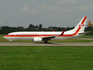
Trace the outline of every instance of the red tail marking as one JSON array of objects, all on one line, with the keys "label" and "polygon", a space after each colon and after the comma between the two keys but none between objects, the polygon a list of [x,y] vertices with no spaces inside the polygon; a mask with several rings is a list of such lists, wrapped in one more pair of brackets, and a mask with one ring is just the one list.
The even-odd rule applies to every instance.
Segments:
[{"label": "red tail marking", "polygon": [[84,26],[86,26],[84,24],[80,24],[79,27]]},{"label": "red tail marking", "polygon": [[81,24],[84,24],[85,20],[86,22],[87,17],[84,17],[84,18]]}]

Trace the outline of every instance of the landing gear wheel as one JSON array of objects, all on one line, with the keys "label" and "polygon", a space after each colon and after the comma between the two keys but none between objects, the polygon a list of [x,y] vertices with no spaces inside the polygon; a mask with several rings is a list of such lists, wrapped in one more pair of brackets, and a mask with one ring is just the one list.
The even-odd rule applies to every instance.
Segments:
[{"label": "landing gear wheel", "polygon": [[13,41],[10,42],[13,43]]},{"label": "landing gear wheel", "polygon": [[48,40],[45,40],[44,43],[48,43]]}]

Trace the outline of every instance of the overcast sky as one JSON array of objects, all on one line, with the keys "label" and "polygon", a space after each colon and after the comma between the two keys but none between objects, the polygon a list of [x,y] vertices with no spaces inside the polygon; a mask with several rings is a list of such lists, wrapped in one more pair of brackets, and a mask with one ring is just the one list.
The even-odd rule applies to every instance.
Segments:
[{"label": "overcast sky", "polygon": [[21,26],[25,27],[25,28],[29,26],[29,24],[33,24],[36,25],[42,24],[44,28],[45,27],[53,26],[62,27],[66,27],[71,26],[69,27],[76,26],[79,21],[85,16],[88,16],[88,20],[93,20],[93,0],[0,0],[0,26],[5,26],[7,21],[8,25],[8,26],[15,27]]}]

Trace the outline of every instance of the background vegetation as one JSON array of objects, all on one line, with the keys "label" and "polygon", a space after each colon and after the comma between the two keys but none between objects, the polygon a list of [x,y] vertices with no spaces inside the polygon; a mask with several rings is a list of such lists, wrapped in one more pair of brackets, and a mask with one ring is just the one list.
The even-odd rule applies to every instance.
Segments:
[{"label": "background vegetation", "polygon": [[[36,25],[30,24],[27,28],[21,27],[22,26],[17,27],[3,26],[0,27],[0,34],[7,34],[11,32],[22,31],[54,31],[52,30],[59,31],[63,31],[65,28],[65,30],[69,30],[74,28],[74,26],[72,27],[65,27],[67,28],[63,27],[55,27],[57,26],[53,27],[55,26],[50,26],[47,28],[43,28],[43,25],[42,24]],[[85,32],[92,31],[86,35],[93,35],[93,28],[91,27],[86,27],[85,31],[87,31]]]}]

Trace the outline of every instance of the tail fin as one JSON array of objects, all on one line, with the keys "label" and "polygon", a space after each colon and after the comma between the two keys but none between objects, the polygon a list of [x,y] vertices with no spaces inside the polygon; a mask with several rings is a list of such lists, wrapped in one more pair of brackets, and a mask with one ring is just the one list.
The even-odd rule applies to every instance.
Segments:
[{"label": "tail fin", "polygon": [[87,16],[83,17],[82,19],[73,30],[70,31],[76,32],[80,27],[80,29],[78,33],[84,33],[85,25],[86,27]]}]

